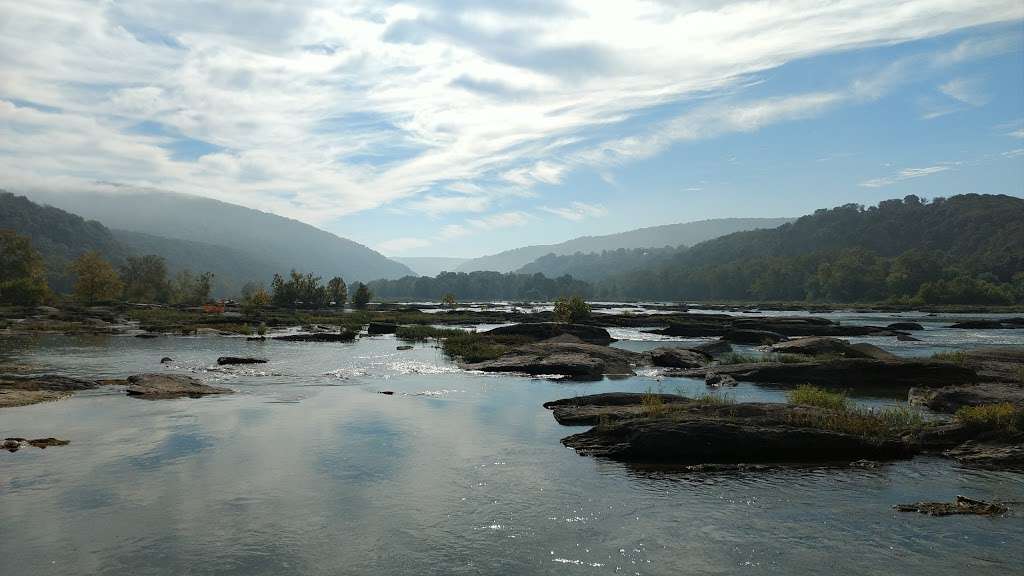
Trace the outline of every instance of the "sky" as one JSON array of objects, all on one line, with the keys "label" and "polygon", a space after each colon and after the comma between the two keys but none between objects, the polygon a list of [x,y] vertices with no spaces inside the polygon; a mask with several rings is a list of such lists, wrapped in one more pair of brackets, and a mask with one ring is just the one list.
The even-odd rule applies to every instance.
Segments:
[{"label": "sky", "polygon": [[868,204],[912,194],[928,198],[975,192],[1024,196],[1024,3],[1019,0],[794,0],[739,2],[668,0],[597,2],[587,0],[311,1],[0,0],[0,186],[11,191],[151,188],[206,196],[302,220],[390,255],[472,257],[525,245],[705,218],[796,216],[843,203]]}]

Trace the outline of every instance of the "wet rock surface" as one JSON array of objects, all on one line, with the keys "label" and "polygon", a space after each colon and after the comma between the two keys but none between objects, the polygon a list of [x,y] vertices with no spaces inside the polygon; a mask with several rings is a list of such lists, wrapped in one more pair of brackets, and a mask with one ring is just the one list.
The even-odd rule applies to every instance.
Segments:
[{"label": "wet rock surface", "polygon": [[915,512],[935,516],[961,515],[965,514],[980,515],[1001,515],[1008,512],[1008,508],[1001,504],[968,498],[963,496],[957,496],[953,502],[919,502],[912,504],[903,504],[892,506],[896,510],[902,512]]},{"label": "wet rock surface", "polygon": [[489,372],[500,372],[521,373],[535,375],[559,374],[575,378],[598,378],[605,374],[618,375],[633,375],[633,367],[639,364],[643,358],[640,354],[624,350],[594,344],[551,341],[545,341],[518,347],[496,359],[464,366],[468,369]]},{"label": "wet rock surface", "polygon": [[379,322],[370,322],[367,327],[367,335],[377,335],[392,334],[396,333],[398,326],[396,323]]},{"label": "wet rock surface", "polygon": [[296,342],[350,342],[355,340],[357,336],[356,332],[347,331],[343,332],[327,332],[300,334],[294,334],[275,336],[271,338],[274,340]]},{"label": "wet rock surface", "polygon": [[596,326],[576,324],[570,324],[551,322],[540,322],[538,323],[522,323],[498,327],[481,333],[486,336],[515,336],[524,337],[539,341],[546,340],[566,334],[571,335],[587,343],[605,345],[614,341],[606,329]]},{"label": "wet rock surface", "polygon": [[[720,314],[683,314],[671,316],[667,327],[651,332],[671,336],[690,337],[713,336],[725,336],[731,332],[762,331],[789,337],[814,336],[842,336],[895,335],[893,331],[887,328],[872,326],[858,326],[842,325],[825,318],[807,316],[751,318]],[[760,344],[762,341],[746,342]]]},{"label": "wet rock surface", "polygon": [[709,356],[696,351],[680,348],[664,347],[660,347],[650,351],[646,354],[650,359],[652,364],[659,367],[682,368],[695,368],[703,366],[709,362]]},{"label": "wet rock surface", "polygon": [[19,438],[5,438],[0,444],[0,448],[12,453],[27,447],[33,447],[43,449],[55,446],[64,446],[70,444],[70,441],[50,437],[46,438],[31,439]]},{"label": "wet rock surface", "polygon": [[22,406],[67,398],[76,391],[93,389],[99,386],[98,382],[56,375],[34,376],[8,375],[0,375],[0,408]]},{"label": "wet rock surface", "polygon": [[217,365],[234,365],[257,364],[263,364],[269,362],[266,359],[250,357],[242,357],[225,356],[217,358]]},{"label": "wet rock surface", "polygon": [[127,395],[143,399],[165,399],[189,397],[196,398],[208,395],[227,394],[234,393],[230,389],[208,385],[196,379],[189,376],[173,374],[143,374],[130,376],[125,382]]}]

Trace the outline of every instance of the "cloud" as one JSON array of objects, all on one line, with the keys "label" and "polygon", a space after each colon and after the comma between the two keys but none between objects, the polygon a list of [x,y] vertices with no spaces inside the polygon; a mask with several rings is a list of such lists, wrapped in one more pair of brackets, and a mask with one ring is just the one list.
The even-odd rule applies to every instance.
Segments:
[{"label": "cloud", "polygon": [[573,202],[570,206],[555,208],[545,206],[541,206],[540,210],[553,214],[570,221],[581,221],[587,218],[601,217],[607,214],[607,210],[602,205],[583,203],[585,202]]},{"label": "cloud", "polygon": [[400,254],[418,248],[429,246],[432,242],[426,239],[413,237],[399,237],[382,242],[377,245],[377,249],[385,254]]},{"label": "cloud", "polygon": [[945,83],[939,86],[939,91],[950,98],[972,106],[981,106],[985,104],[989,101],[989,96],[983,92],[980,81],[976,79],[960,78],[956,78]]},{"label": "cloud", "polygon": [[1015,158],[1019,157],[1024,156],[1024,149],[1016,149],[1005,152],[1001,155],[1008,158]]},{"label": "cloud", "polygon": [[[362,0],[347,2],[175,2],[144,0],[126,2],[6,2],[0,56],[0,186],[84,188],[99,181],[201,194],[317,223],[385,205],[418,207],[429,214],[484,211],[501,196],[526,194],[531,187],[561,184],[571,170],[590,164],[603,170],[662,151],[673,142],[753,130],[775,123],[811,117],[858,98],[872,98],[900,79],[900,69],[840,93],[825,91],[785,95],[760,102],[735,102],[729,92],[750,82],[751,75],[814,56],[935,37],[954,31],[1024,18],[1024,6],[1017,0],[947,2],[856,0],[810,4],[802,0],[731,3],[536,1],[483,2],[412,0],[400,4]],[[1007,50],[1016,39],[965,40],[932,64],[949,65]],[[688,102],[699,96],[714,102],[655,127],[631,120],[654,107]],[[459,202],[451,183],[460,183],[467,196],[487,199]],[[601,131],[615,126],[617,138]]]},{"label": "cloud", "polygon": [[953,165],[948,164],[937,165],[919,168],[906,168],[891,176],[872,179],[864,181],[860,185],[864,187],[875,188],[888,186],[903,181],[927,176],[943,172],[952,169]]},{"label": "cloud", "polygon": [[1011,131],[1011,132],[1007,134],[1012,137],[1020,139],[1024,139],[1024,128],[1018,128],[1018,129]]}]

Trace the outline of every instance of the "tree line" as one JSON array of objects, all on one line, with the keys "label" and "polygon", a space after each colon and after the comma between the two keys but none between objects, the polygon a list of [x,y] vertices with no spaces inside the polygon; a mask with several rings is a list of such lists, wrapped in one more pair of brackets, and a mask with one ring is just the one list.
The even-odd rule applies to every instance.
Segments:
[{"label": "tree line", "polygon": [[576,295],[589,296],[592,292],[591,285],[567,275],[551,279],[541,274],[522,274],[479,271],[469,273],[457,272],[444,272],[434,277],[418,276],[408,276],[393,280],[376,280],[369,283],[370,288],[374,294],[383,299],[410,299],[426,301],[438,301],[449,293],[463,300],[552,300],[559,297]]}]

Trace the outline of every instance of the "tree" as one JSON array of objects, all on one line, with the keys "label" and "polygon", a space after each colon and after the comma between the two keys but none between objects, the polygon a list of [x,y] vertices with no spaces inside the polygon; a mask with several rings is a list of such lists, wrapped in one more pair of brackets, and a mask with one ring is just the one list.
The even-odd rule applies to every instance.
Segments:
[{"label": "tree", "polygon": [[188,269],[184,269],[177,274],[172,286],[172,301],[177,304],[185,304],[200,305],[209,301],[212,288],[212,280],[214,275],[211,271],[195,275]]},{"label": "tree", "polygon": [[581,296],[572,296],[570,297],[561,297],[556,300],[554,306],[554,315],[557,322],[577,323],[591,319],[591,307]]},{"label": "tree", "polygon": [[352,300],[353,306],[358,309],[365,309],[372,298],[372,294],[366,285],[358,281],[355,285],[355,291]]},{"label": "tree", "polygon": [[90,251],[80,256],[72,262],[69,268],[76,278],[73,290],[76,298],[85,303],[91,303],[114,300],[120,298],[124,290],[124,285],[113,266],[96,251]]},{"label": "tree", "polygon": [[241,292],[241,297],[243,306],[252,309],[263,307],[271,303],[271,297],[262,284],[250,282],[244,285]]},{"label": "tree", "polygon": [[166,262],[162,257],[155,255],[138,256],[127,257],[127,264],[121,267],[121,278],[125,288],[125,299],[140,302],[154,302],[165,303],[169,301],[171,293],[171,287],[167,277]]},{"label": "tree", "polygon": [[321,278],[310,273],[304,274],[292,270],[289,275],[289,279],[285,280],[280,274],[275,274],[272,284],[272,302],[278,306],[290,306],[317,307],[326,305],[328,298],[328,290],[320,282]]},{"label": "tree", "polygon": [[43,260],[39,253],[33,248],[29,239],[9,231],[0,231],[0,303],[23,305],[35,305],[44,301],[50,295],[46,281]]},{"label": "tree", "polygon": [[339,307],[344,307],[348,299],[347,285],[342,278],[337,276],[328,281],[327,289],[329,300]]},{"label": "tree", "polygon": [[452,309],[456,308],[458,303],[455,295],[449,292],[445,294],[442,298],[441,302],[442,306],[447,308]]}]

